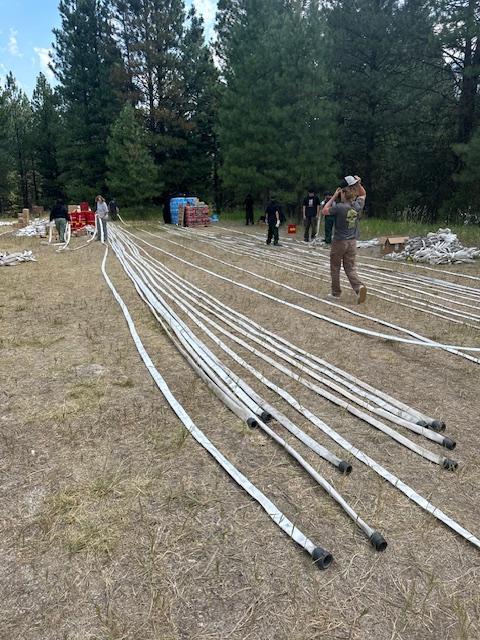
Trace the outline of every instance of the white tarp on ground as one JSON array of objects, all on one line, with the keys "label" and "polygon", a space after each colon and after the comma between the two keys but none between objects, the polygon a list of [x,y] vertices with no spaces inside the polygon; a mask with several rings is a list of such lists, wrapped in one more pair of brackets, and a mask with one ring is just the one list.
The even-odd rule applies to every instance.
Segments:
[{"label": "white tarp on ground", "polygon": [[467,248],[462,245],[457,236],[449,228],[441,229],[434,233],[429,233],[423,237],[415,237],[408,240],[403,251],[398,253],[391,253],[385,256],[386,259],[401,261],[411,261],[436,265],[441,264],[462,263],[473,262],[473,260],[480,257],[480,248],[474,247]]},{"label": "white tarp on ground", "polygon": [[14,266],[23,262],[37,261],[33,255],[32,251],[14,252],[10,253],[0,250],[0,266]]}]

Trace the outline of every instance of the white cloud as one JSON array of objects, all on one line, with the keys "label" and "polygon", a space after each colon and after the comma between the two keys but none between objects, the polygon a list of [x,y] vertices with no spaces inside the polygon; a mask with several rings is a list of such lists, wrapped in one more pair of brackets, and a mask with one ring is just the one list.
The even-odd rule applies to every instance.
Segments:
[{"label": "white cloud", "polygon": [[22,57],[18,46],[17,37],[18,31],[14,30],[15,29],[10,28],[10,33],[7,46],[8,52],[13,56]]},{"label": "white cloud", "polygon": [[51,49],[47,48],[39,47],[34,47],[34,50],[38,57],[41,70],[45,75],[49,81],[54,81],[54,74],[50,68],[49,69],[49,64],[51,60]]}]

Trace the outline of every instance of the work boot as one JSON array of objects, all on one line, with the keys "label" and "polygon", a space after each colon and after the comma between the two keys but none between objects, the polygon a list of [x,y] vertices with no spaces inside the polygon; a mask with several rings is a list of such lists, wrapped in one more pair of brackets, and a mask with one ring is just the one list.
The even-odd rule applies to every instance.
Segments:
[{"label": "work boot", "polygon": [[357,295],[357,304],[361,304],[365,302],[367,295],[367,290],[366,286],[362,285],[359,289],[356,295]]}]

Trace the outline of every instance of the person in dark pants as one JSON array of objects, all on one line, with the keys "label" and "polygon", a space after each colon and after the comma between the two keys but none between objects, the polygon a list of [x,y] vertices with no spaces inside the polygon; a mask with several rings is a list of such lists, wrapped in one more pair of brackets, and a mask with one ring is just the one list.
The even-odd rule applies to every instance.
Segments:
[{"label": "person in dark pants", "polygon": [[[332,242],[332,236],[335,220],[335,215],[325,215],[325,244],[330,245]],[[324,192],[324,199],[321,203],[321,208],[323,208],[333,195],[333,192]]]},{"label": "person in dark pants", "polygon": [[111,220],[117,220],[118,218],[119,209],[115,199],[113,199],[109,202],[108,206],[109,212],[109,216]]},{"label": "person in dark pants", "polygon": [[254,216],[253,205],[254,203],[253,198],[251,194],[248,194],[245,199],[244,204],[245,205],[246,223],[247,227],[250,224],[254,225]]},{"label": "person in dark pants", "polygon": [[270,245],[273,237],[274,246],[279,246],[279,233],[278,229],[280,225],[281,210],[279,205],[276,203],[274,198],[272,197],[265,210],[266,217],[266,221],[268,226],[268,230],[266,242],[267,245]]},{"label": "person in dark pants", "polygon": [[315,238],[317,229],[317,220],[320,213],[320,200],[315,194],[313,189],[308,189],[308,196],[304,199],[302,208],[304,227],[304,241],[309,243],[310,235],[312,240]]},{"label": "person in dark pants", "polygon": [[59,235],[60,242],[65,242],[65,231],[67,223],[70,221],[70,217],[68,213],[68,210],[61,200],[57,200],[56,204],[52,208],[50,214],[50,222],[54,222],[56,228]]}]

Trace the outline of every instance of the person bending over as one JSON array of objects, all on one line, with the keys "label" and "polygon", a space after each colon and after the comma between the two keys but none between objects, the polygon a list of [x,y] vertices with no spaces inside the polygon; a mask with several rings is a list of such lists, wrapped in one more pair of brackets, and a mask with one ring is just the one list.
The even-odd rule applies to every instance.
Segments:
[{"label": "person bending over", "polygon": [[368,290],[358,277],[355,264],[356,254],[356,242],[359,237],[359,221],[365,205],[366,192],[358,176],[346,176],[333,195],[324,206],[322,213],[326,216],[334,216],[334,232],[330,255],[331,285],[331,297],[339,298],[341,294],[340,277],[340,272],[342,264],[345,272],[354,291],[359,304],[365,301]]}]

